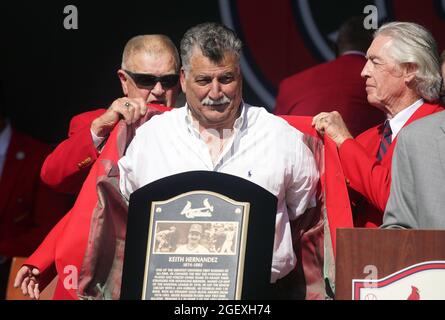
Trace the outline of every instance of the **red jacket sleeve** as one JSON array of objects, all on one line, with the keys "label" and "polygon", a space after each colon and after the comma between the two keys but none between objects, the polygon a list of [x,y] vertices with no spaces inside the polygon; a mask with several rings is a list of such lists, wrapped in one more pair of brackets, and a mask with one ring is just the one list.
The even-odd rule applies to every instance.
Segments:
[{"label": "red jacket sleeve", "polygon": [[391,178],[391,173],[390,166],[379,163],[375,158],[370,156],[363,146],[353,139],[348,139],[339,147],[339,154],[341,163],[345,176],[348,180],[349,186],[361,194],[373,205],[382,212],[385,210],[386,204],[389,197]]},{"label": "red jacket sleeve", "polygon": [[40,282],[40,290],[43,290],[46,286],[57,274],[55,267],[55,250],[58,238],[62,233],[69,219],[70,213],[67,213],[57,224],[49,233],[44,240],[31,256],[26,260],[24,264],[38,268],[40,272],[41,281]]},{"label": "red jacket sleeve", "polygon": [[[377,126],[364,132],[355,139],[348,139],[340,146],[339,151],[340,160],[346,177],[349,181],[351,187],[362,195],[376,208],[383,214],[390,194],[392,157],[397,138],[395,138],[381,162],[377,161],[375,156],[378,151],[380,141],[380,137]],[[423,117],[443,110],[441,105],[425,103],[417,109],[404,125],[405,127],[414,121]]]},{"label": "red jacket sleeve", "polygon": [[90,130],[91,122],[97,117],[104,113],[106,109],[101,109],[84,113],[74,117],[70,122],[69,138],[60,143],[46,159],[41,170],[41,179],[50,187],[60,192],[74,194],[78,193],[88,173],[91,166],[97,158],[98,153],[93,143]]}]

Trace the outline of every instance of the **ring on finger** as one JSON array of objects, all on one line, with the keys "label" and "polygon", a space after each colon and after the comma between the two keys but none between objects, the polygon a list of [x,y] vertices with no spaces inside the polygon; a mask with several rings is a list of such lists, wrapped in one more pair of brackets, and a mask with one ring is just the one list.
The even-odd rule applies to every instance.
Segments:
[{"label": "ring on finger", "polygon": [[125,102],[124,106],[127,108],[128,108],[132,105],[128,102],[129,101]]}]

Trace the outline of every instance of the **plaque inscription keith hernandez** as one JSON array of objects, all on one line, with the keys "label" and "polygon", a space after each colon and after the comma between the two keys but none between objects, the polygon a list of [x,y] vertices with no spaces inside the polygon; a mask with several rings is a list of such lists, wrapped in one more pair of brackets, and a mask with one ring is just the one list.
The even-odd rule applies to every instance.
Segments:
[{"label": "plaque inscription keith hernandez", "polygon": [[151,209],[144,277],[143,293],[141,298],[147,300],[192,300],[196,299],[209,300],[241,299],[244,264],[250,204],[246,202],[237,202],[218,193],[206,191],[191,191],[164,201],[153,202]]}]

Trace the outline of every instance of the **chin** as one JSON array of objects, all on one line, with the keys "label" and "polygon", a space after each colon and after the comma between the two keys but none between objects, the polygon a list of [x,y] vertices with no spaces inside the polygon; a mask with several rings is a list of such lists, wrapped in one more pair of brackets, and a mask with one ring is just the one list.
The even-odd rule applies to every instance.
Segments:
[{"label": "chin", "polygon": [[209,111],[210,112],[223,113],[226,109],[227,111],[228,105],[218,105],[216,106],[205,106]]}]

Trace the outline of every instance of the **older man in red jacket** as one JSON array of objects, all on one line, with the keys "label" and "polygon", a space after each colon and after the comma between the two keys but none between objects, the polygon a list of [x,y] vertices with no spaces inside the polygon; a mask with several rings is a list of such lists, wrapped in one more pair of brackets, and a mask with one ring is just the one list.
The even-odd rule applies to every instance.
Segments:
[{"label": "older man in red jacket", "polygon": [[359,227],[377,227],[381,225],[384,211],[389,196],[391,176],[391,161],[397,135],[401,128],[422,117],[443,110],[441,106],[433,103],[438,101],[442,81],[436,43],[431,34],[423,27],[414,23],[394,22],[382,26],[376,33],[373,41],[367,53],[367,62],[361,74],[366,80],[366,89],[369,102],[386,113],[387,119],[383,125],[368,129],[354,140],[338,112],[321,113],[314,117],[313,123],[319,132],[326,134],[336,142],[342,166],[349,185],[353,190],[352,199],[355,206],[355,225]]},{"label": "older man in red jacket", "polygon": [[[155,112],[170,110],[162,105],[174,105],[179,91],[178,74],[180,65],[179,56],[176,48],[170,39],[163,35],[144,35],[134,37],[128,41],[124,49],[121,69],[117,71],[125,97],[116,99],[107,110],[103,109],[95,110],[78,115],[73,118],[70,124],[69,138],[61,143],[46,159],[41,171],[41,178],[46,184],[60,192],[71,193],[75,194],[79,192],[92,166],[102,151],[111,132],[120,119],[124,119],[127,125],[134,124],[144,118],[150,117]],[[65,223],[83,215],[71,218],[73,209],[67,215],[48,236],[42,245],[45,249],[39,251],[37,266],[42,270],[51,270],[56,257],[55,253],[56,241],[60,241],[57,246],[59,254],[74,238],[78,240],[77,247],[82,248],[87,235],[83,234],[80,230],[88,231],[89,219],[82,221],[82,227],[78,229],[78,237],[64,237],[65,242],[61,241],[59,237],[60,233],[65,231]],[[91,181],[86,188],[85,195],[81,200],[76,201],[75,210],[83,210],[92,211],[97,201],[95,181]],[[59,298],[68,298],[61,281],[54,297]],[[69,254],[73,266],[80,266],[82,256],[77,257],[75,253]],[[52,272],[46,272],[41,282],[45,284],[45,278],[50,279],[56,274]],[[147,103],[152,103],[151,107],[147,107]],[[102,171],[97,175],[107,174]],[[116,150],[116,147],[108,149]],[[98,167],[103,170],[103,166]]]},{"label": "older man in red jacket", "polygon": [[[127,145],[134,135],[136,127],[154,115],[171,109],[163,106],[149,105],[146,114],[133,125],[127,126],[124,121],[120,121],[110,134],[97,162],[93,165],[73,207],[65,216],[51,231],[40,246],[27,260],[19,272],[16,281],[16,285],[27,283],[22,289],[24,293],[28,291],[27,284],[34,289],[28,292],[31,298],[38,298],[40,292],[58,273],[59,277],[53,299],[77,299],[81,296],[98,292],[97,288],[89,286],[93,279],[101,278],[105,275],[109,280],[109,286],[106,291],[111,292],[114,299],[120,290],[120,286],[123,258],[123,244],[125,240],[127,209],[127,205],[122,198],[117,187],[119,176],[117,165],[117,160],[122,156]],[[115,259],[109,255],[115,255],[120,258]],[[39,283],[34,288],[35,280]]]},{"label": "older man in red jacket", "polygon": [[41,175],[42,180],[49,186],[61,192],[74,194],[78,193],[92,165],[96,160],[103,145],[111,131],[122,117],[129,124],[134,123],[146,113],[147,108],[146,103],[174,106],[179,91],[178,76],[180,64],[179,56],[176,47],[166,35],[142,35],[131,38],[127,43],[124,49],[121,68],[117,72],[125,96],[115,100],[108,109],[98,109],[80,114],[72,118],[69,131],[69,138],[62,142],[47,158],[42,166]]}]

